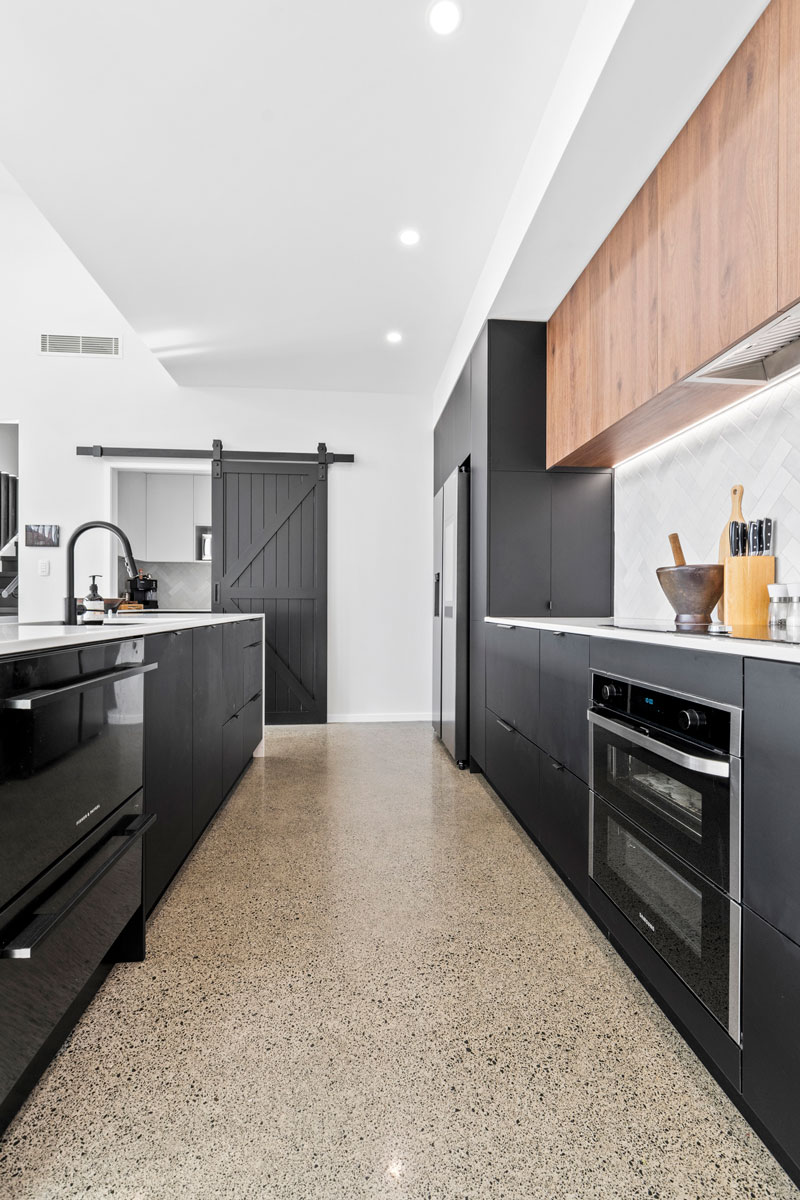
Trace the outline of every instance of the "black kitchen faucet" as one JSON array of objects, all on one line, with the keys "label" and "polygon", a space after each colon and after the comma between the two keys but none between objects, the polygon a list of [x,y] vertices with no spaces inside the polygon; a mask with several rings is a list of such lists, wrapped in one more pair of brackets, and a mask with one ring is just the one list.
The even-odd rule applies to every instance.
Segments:
[{"label": "black kitchen faucet", "polygon": [[77,601],[75,597],[75,580],[74,551],[77,540],[86,531],[92,529],[105,529],[115,534],[123,545],[126,571],[130,579],[136,578],[138,571],[128,536],[117,526],[107,521],[91,521],[80,525],[72,534],[67,545],[67,596],[65,600],[65,625],[77,625]]}]

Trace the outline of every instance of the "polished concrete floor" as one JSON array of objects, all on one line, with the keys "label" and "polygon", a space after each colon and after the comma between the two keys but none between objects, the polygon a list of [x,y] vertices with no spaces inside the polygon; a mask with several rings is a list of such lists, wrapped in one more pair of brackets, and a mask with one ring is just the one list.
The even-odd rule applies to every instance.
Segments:
[{"label": "polished concrete floor", "polygon": [[271,731],[264,759],[256,760],[150,923],[148,961],[117,968],[13,1125],[0,1149],[0,1197],[22,1200],[76,1197],[302,1200],[481,1200],[796,1197],[799,1193],[481,779],[460,773],[421,725],[337,726]]}]

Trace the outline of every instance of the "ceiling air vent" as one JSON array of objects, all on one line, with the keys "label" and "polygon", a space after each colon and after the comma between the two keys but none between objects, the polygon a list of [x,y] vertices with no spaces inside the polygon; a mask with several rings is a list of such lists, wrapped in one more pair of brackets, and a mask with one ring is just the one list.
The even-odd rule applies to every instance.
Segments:
[{"label": "ceiling air vent", "polygon": [[83,335],[69,335],[41,334],[40,347],[41,353],[51,354],[102,357],[120,357],[120,339],[116,337],[103,337]]}]

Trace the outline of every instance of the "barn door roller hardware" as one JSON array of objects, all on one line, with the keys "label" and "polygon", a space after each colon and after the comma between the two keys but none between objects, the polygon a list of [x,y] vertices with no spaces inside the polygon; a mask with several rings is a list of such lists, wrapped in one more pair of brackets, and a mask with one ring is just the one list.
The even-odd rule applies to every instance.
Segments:
[{"label": "barn door roller hardware", "polygon": [[222,473],[222,462],[262,462],[316,464],[318,468],[318,479],[325,480],[328,466],[338,462],[355,462],[354,454],[339,454],[328,451],[326,443],[320,441],[316,453],[233,451],[224,450],[221,440],[215,439],[210,450],[150,448],[110,447],[99,445],[75,447],[77,455],[98,458],[143,458],[190,459],[201,461],[212,460],[212,477],[219,478]]}]

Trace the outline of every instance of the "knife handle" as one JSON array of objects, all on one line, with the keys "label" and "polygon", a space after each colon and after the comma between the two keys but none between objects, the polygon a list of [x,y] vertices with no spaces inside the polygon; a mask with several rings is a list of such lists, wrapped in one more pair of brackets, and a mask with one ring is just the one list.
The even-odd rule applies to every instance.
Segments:
[{"label": "knife handle", "polygon": [[748,528],[746,522],[739,522],[739,535],[740,555],[748,555]]},{"label": "knife handle", "polygon": [[749,554],[752,556],[758,554],[758,522],[754,520],[750,522],[748,535],[749,539]]},{"label": "knife handle", "polygon": [[735,557],[740,555],[740,546],[739,523],[735,521],[731,521],[729,525],[729,538],[730,554]]},{"label": "knife handle", "polygon": [[764,552],[766,555],[770,555],[772,551],[773,535],[773,520],[767,517],[764,521]]}]

